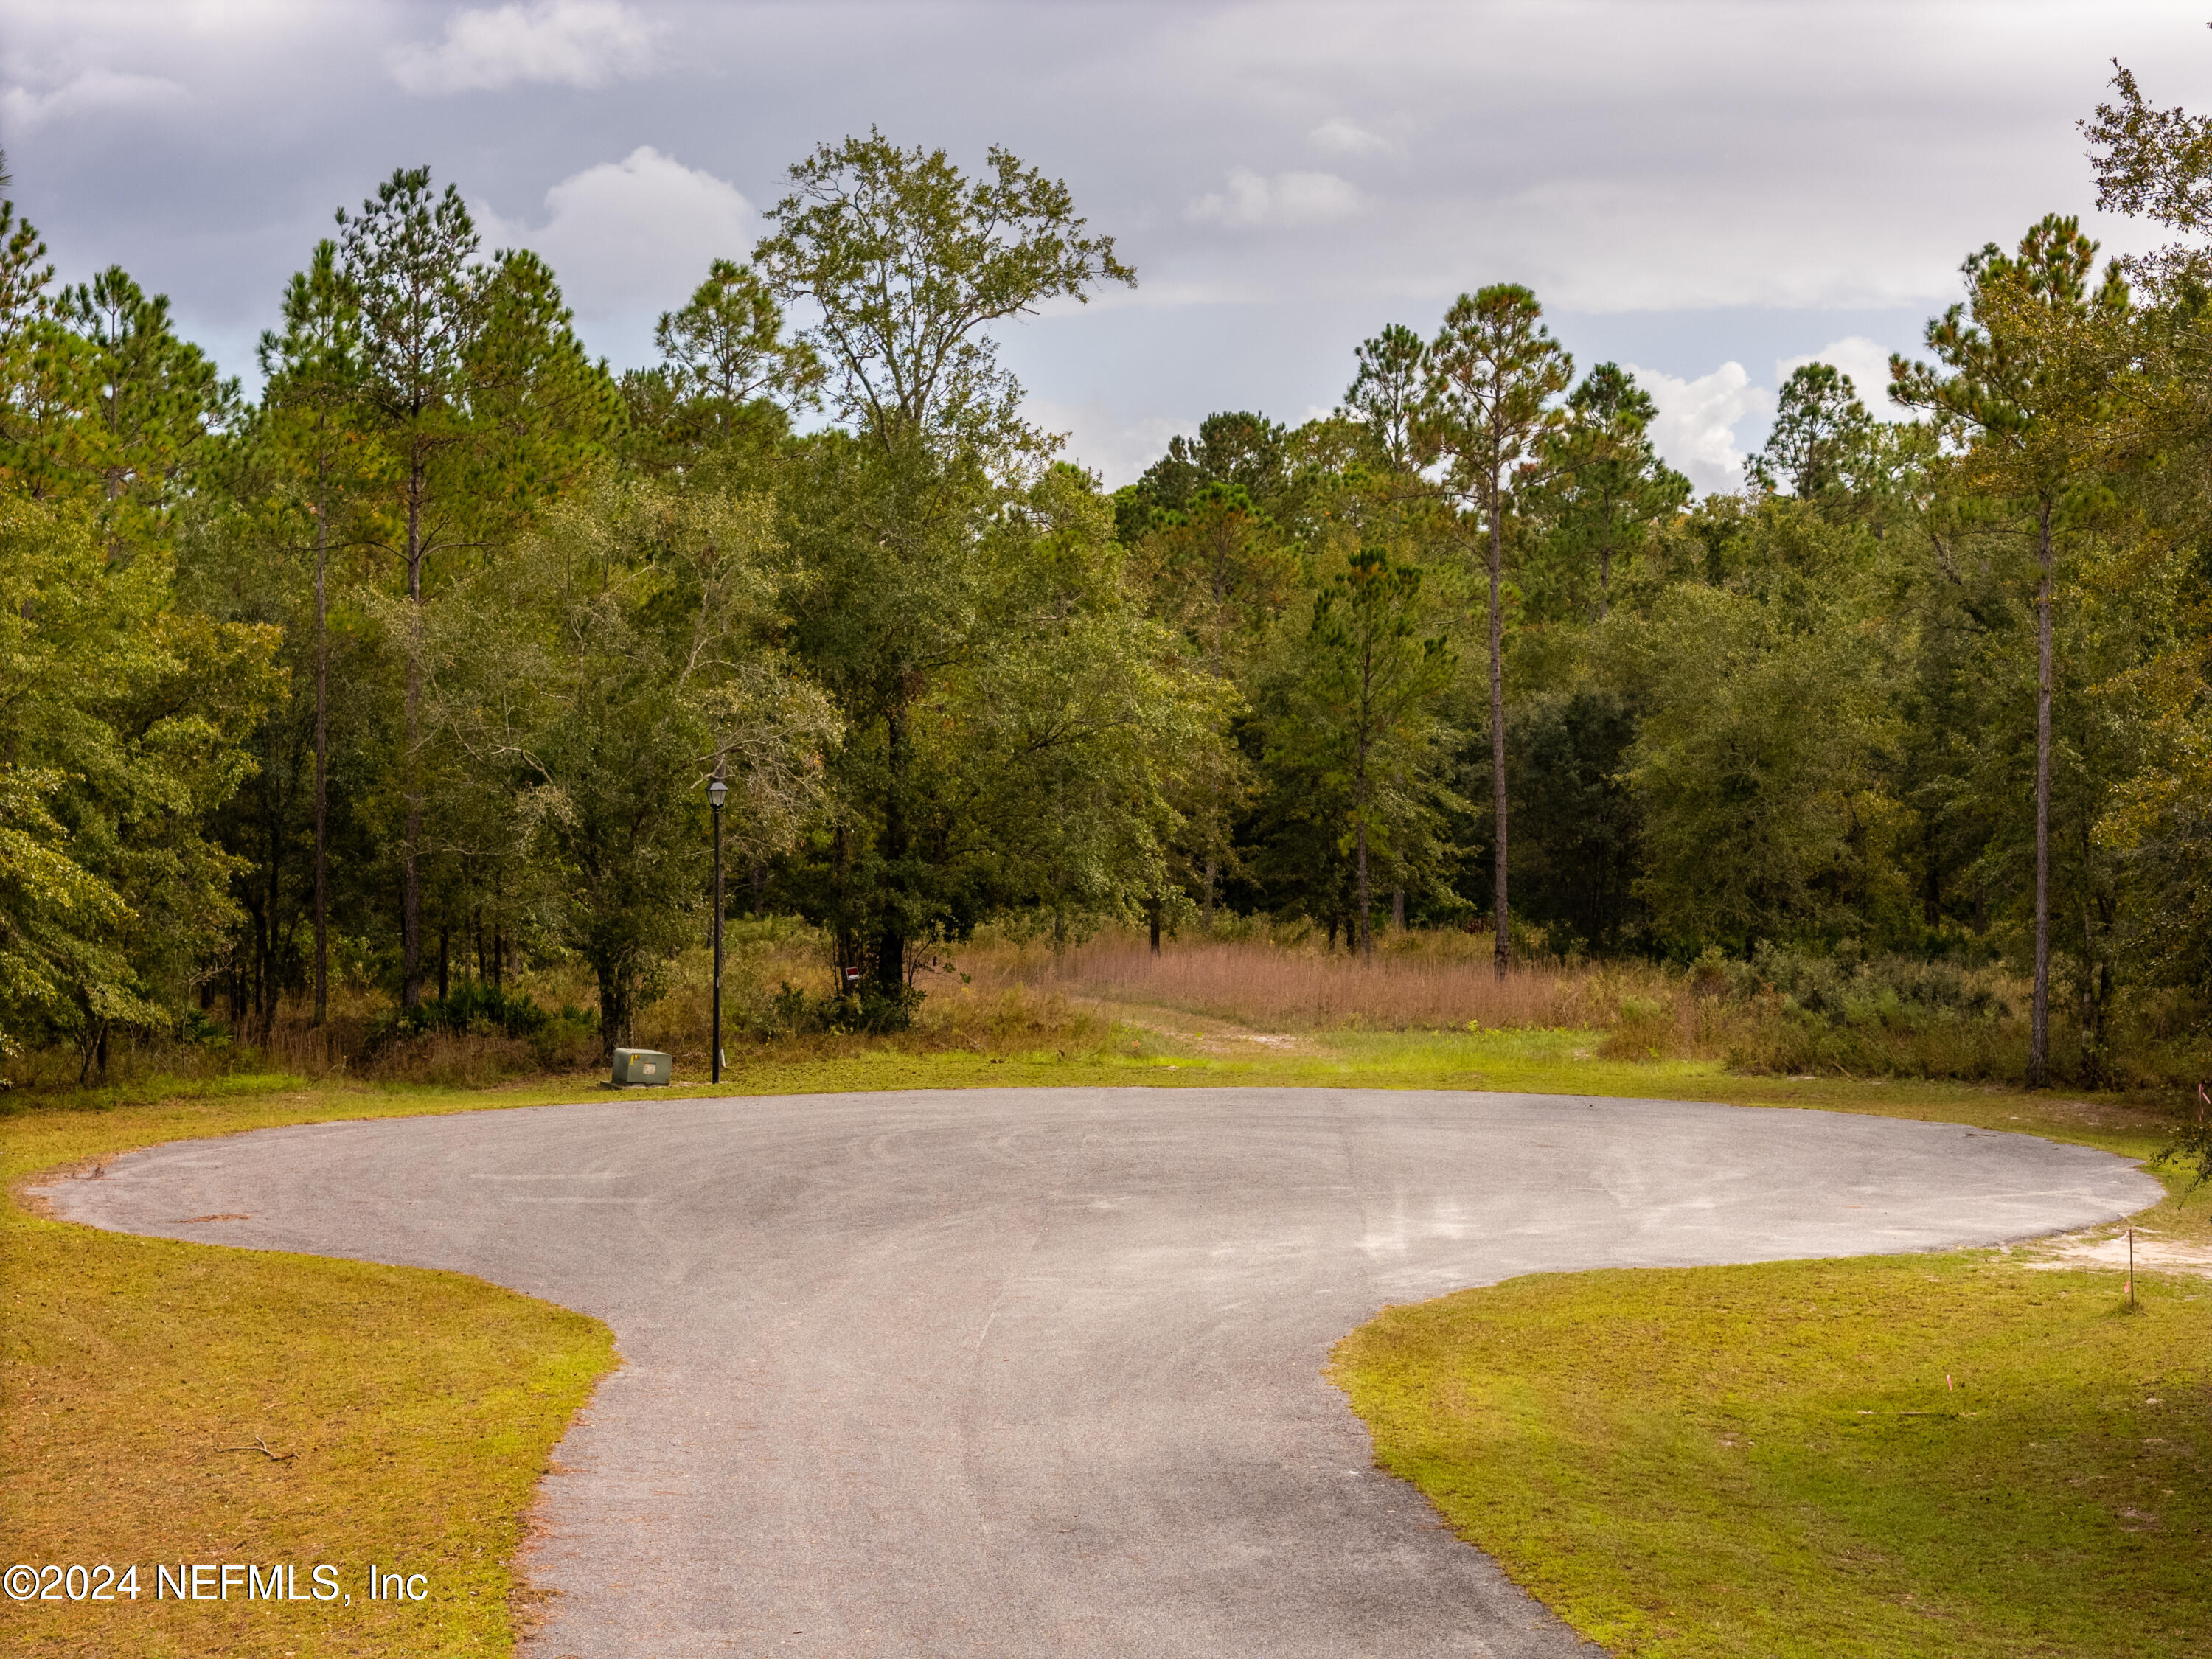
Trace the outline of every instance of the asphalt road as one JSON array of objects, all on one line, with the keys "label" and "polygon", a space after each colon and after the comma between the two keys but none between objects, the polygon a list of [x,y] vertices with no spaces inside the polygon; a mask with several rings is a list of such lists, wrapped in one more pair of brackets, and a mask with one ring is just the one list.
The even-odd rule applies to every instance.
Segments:
[{"label": "asphalt road", "polygon": [[532,1659],[820,1656],[826,1659],[1389,1659],[1477,1655],[1528,1659],[1593,1652],[1446,1530],[1417,1492],[1372,1468],[1366,1431],[1321,1375],[1332,1342],[1382,1307],[1534,1270],[1741,1261],[1989,1243],[2113,1218],[2156,1200],[2157,1184],[2115,1157],[2037,1139],[1872,1117],[1690,1103],[1439,1092],[1138,1089],[952,1091],[677,1101],[638,1093],[586,1104],[295,1127],[154,1149],[49,1191],[63,1214],[137,1232],[465,1270],[605,1319],[626,1358],[565,1441],[540,1498],[548,1531],[529,1565],[558,1594]]}]

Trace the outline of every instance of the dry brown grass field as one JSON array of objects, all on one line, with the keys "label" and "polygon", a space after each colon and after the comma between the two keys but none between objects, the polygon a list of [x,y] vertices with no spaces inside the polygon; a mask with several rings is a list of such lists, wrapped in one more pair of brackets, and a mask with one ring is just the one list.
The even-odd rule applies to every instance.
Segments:
[{"label": "dry brown grass field", "polygon": [[[2025,1073],[2029,987],[2000,969],[1856,957],[1809,957],[1769,952],[1753,963],[1522,960],[1501,979],[1495,972],[1491,934],[1437,930],[1400,933],[1379,939],[1372,959],[1326,947],[1314,933],[1252,931],[1241,937],[1170,940],[1156,957],[1141,934],[1108,933],[1066,948],[984,935],[954,954],[953,969],[931,975],[923,1024],[957,1035],[977,1006],[1025,999],[1042,1014],[1063,1006],[1143,1023],[1145,1010],[1169,1011],[1256,1033],[1577,1032],[1591,1056],[1616,1061],[1700,1060],[1747,1073],[2008,1081]],[[2053,1054],[2060,1076],[2081,1085],[2160,1094],[2189,1089],[2205,1066],[2197,1032],[2160,999],[2124,1004],[2103,1051],[2089,1056],[2062,988],[2054,996]]]}]

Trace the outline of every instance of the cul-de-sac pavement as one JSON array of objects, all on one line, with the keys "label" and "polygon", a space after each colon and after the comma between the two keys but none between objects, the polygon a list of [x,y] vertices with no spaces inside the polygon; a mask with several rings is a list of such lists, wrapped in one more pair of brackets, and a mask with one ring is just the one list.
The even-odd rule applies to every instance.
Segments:
[{"label": "cul-de-sac pavement", "polygon": [[1291,1089],[1080,1089],[671,1100],[661,1097],[286,1128],[143,1151],[49,1192],[68,1218],[140,1233],[462,1270],[606,1320],[625,1358],[563,1443],[540,1497],[543,1534],[526,1566],[555,1596],[527,1650],[538,1659],[759,1655],[981,1659],[1486,1656],[1524,1659],[1591,1652],[1370,1461],[1366,1431],[1322,1375],[1333,1342],[1382,1307],[1534,1271],[1853,1255],[1997,1241],[2115,1218],[2158,1199],[2158,1184],[2118,1157],[2027,1137],[1876,1117],[1698,1103],[1469,1093]]}]

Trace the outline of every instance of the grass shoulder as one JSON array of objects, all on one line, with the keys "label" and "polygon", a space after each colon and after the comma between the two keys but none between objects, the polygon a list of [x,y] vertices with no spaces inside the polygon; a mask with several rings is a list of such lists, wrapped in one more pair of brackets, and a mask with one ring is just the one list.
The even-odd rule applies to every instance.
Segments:
[{"label": "grass shoulder", "polygon": [[[1457,1532],[1593,1641],[1635,1659],[2163,1659],[2212,1650],[2212,1603],[2202,1576],[2212,1506],[2212,1281],[2190,1274],[2140,1276],[2131,1310],[2119,1274],[2033,1247],[1721,1267],[1534,1275],[1387,1311],[1339,1345],[1332,1373],[1373,1432],[1378,1463],[1420,1487]],[[2204,1234],[2203,1194],[2185,1207],[2172,1198],[2136,1221],[2150,1235]]]}]

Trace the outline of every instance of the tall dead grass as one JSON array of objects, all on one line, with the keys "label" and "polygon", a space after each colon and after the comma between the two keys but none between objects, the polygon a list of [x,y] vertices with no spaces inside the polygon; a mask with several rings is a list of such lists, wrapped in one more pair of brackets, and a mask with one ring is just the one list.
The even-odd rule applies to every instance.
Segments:
[{"label": "tall dead grass", "polygon": [[1261,1030],[1305,1032],[1346,1028],[1390,1030],[1492,1028],[1585,1028],[1617,1024],[1626,1003],[1651,1015],[1680,1013],[1686,988],[1654,965],[1624,962],[1569,968],[1551,964],[1516,965],[1500,980],[1490,958],[1490,935],[1438,933],[1398,935],[1370,961],[1307,943],[1255,939],[1177,942],[1155,957],[1142,936],[1106,936],[1056,952],[1042,944],[990,940],[958,953],[958,965],[980,988],[1025,987],[1116,1004],[1156,1006]]},{"label": "tall dead grass", "polygon": [[[958,953],[958,965],[979,989],[1027,988],[1107,1005],[1164,1007],[1258,1030],[1293,1031],[1565,1028],[1599,1032],[1596,1053],[1617,1060],[1705,1059],[1744,1072],[2017,1081],[2026,1074],[2028,988],[1999,969],[1867,957],[1849,947],[1826,957],[1766,951],[1750,963],[1709,957],[1683,968],[1646,962],[1524,962],[1496,976],[1490,934],[1413,931],[1381,940],[1372,961],[1323,947],[1311,933],[1254,929],[1245,937],[1172,942],[1156,957],[1141,935],[1111,933],[1056,952],[1043,943],[984,938]],[[2148,1003],[2116,1019],[2112,1048],[2090,1064],[2078,1030],[2053,1007],[2051,1056],[2055,1074],[2087,1085],[2156,1091],[2189,1085],[2204,1067],[2200,1042]]]}]

